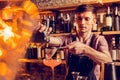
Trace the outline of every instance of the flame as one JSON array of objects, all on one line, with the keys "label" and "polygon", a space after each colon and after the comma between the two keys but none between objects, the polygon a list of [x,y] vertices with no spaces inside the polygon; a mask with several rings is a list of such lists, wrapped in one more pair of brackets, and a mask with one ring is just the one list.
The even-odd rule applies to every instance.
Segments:
[{"label": "flame", "polygon": [[0,48],[0,58],[2,55],[2,50]]},{"label": "flame", "polygon": [[5,75],[7,71],[7,67],[5,63],[4,62],[0,62],[0,74],[1,76],[5,76]]},{"label": "flame", "polygon": [[[2,17],[0,15],[0,76],[0,80],[3,80],[3,78],[4,76],[4,79],[5,80],[14,80],[16,74],[20,66],[19,59],[24,57],[26,49],[26,45],[28,45],[30,37],[32,36],[32,32],[34,29],[35,27],[33,26],[38,24],[34,23],[35,21],[34,17],[35,19],[36,17],[34,16],[37,16],[39,12],[37,12],[37,8],[30,0],[26,0],[28,1],[25,1],[23,7],[11,7],[3,9],[3,12],[2,14],[1,12],[0,14],[4,15]],[[23,18],[25,14],[28,14],[28,16],[24,18]],[[5,21],[8,19],[13,20],[11,21]],[[9,12],[11,12],[10,15],[9,17]],[[5,15],[3,13],[7,13]],[[3,76],[2,78],[1,76]]]}]

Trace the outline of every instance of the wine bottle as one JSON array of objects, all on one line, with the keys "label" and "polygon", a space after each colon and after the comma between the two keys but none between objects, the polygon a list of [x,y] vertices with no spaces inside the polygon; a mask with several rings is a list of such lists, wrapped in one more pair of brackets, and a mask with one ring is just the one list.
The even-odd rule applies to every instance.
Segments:
[{"label": "wine bottle", "polygon": [[114,29],[115,31],[119,31],[120,29],[119,17],[118,12],[118,7],[116,5],[115,9],[114,20]]},{"label": "wine bottle", "polygon": [[70,19],[70,15],[68,14],[66,14],[65,24],[64,28],[64,32],[67,33],[71,32],[71,26]]},{"label": "wine bottle", "polygon": [[63,13],[61,13],[59,19],[59,27],[60,33],[63,33],[64,31],[64,25],[65,27],[64,22],[64,17]]},{"label": "wine bottle", "polygon": [[44,15],[42,20],[42,24],[45,25],[47,25],[47,19],[46,15]]},{"label": "wine bottle", "polygon": [[50,27],[52,27],[52,33],[56,33],[56,26],[55,17],[53,15],[52,18],[50,21]]},{"label": "wine bottle", "polygon": [[105,18],[106,22],[106,27],[105,31],[112,31],[112,17],[110,13],[110,7],[108,5],[108,8],[107,13]]}]

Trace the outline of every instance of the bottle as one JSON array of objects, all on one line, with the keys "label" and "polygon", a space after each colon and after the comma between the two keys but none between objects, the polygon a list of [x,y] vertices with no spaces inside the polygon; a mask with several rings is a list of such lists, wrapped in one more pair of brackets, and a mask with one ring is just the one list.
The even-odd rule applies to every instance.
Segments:
[{"label": "bottle", "polygon": [[47,25],[47,19],[46,15],[43,15],[43,18],[41,23],[44,25]]},{"label": "bottle", "polygon": [[115,45],[117,49],[118,49],[120,45],[119,40],[119,35],[115,35]]},{"label": "bottle", "polygon": [[64,25],[65,27],[64,22],[64,17],[63,13],[60,13],[59,22],[59,27],[60,33],[63,33],[64,31]]},{"label": "bottle", "polygon": [[65,60],[65,54],[63,49],[59,49],[57,52],[57,59]]},{"label": "bottle", "polygon": [[29,45],[26,51],[26,56],[28,59],[32,59],[32,46],[30,42]]},{"label": "bottle", "polygon": [[106,23],[106,27],[105,31],[112,31],[112,17],[110,13],[110,7],[108,6],[107,14],[106,15],[105,19]]},{"label": "bottle", "polygon": [[32,59],[37,59],[37,47],[36,43],[32,43]]},{"label": "bottle", "polygon": [[52,33],[56,33],[56,26],[55,17],[53,15],[50,21],[50,27],[52,27]]},{"label": "bottle", "polygon": [[41,47],[41,59],[45,59],[45,47]]},{"label": "bottle", "polygon": [[72,27],[70,20],[70,15],[68,14],[66,14],[65,24],[64,28],[64,32],[69,33],[71,32],[71,27],[72,29],[71,25]]},{"label": "bottle", "polygon": [[38,44],[37,42],[37,58],[40,59],[41,59],[41,47],[42,47],[39,42]]},{"label": "bottle", "polygon": [[115,9],[114,13],[115,11],[114,18],[114,31],[119,31],[120,29],[119,17],[118,12],[118,7],[116,5]]}]

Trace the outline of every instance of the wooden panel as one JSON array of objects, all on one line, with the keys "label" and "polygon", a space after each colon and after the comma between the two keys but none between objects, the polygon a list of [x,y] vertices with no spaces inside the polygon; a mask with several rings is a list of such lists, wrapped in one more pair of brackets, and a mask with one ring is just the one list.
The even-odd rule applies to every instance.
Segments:
[{"label": "wooden panel", "polygon": [[120,0],[103,0],[103,3],[110,3],[113,2],[111,3],[116,2],[120,2]]},{"label": "wooden panel", "polygon": [[[103,32],[94,32],[92,33],[96,34],[109,35],[115,35],[120,34],[120,31],[105,31]],[[76,35],[76,33],[60,33],[58,34],[51,34],[51,36],[67,36],[72,35]]]}]

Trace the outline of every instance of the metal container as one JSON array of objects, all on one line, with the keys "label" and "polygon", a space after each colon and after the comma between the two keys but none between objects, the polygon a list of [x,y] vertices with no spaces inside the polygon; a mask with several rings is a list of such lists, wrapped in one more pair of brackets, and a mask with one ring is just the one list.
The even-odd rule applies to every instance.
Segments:
[{"label": "metal container", "polygon": [[104,78],[104,80],[117,80],[116,77],[116,71],[115,66],[113,62],[108,62],[110,63],[105,63]]}]

